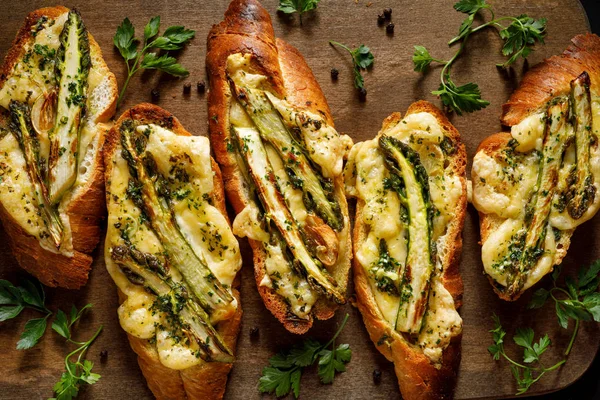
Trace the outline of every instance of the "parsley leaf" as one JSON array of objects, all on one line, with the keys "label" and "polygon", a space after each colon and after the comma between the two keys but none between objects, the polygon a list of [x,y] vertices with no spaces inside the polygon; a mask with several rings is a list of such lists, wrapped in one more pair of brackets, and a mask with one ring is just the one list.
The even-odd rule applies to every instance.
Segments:
[{"label": "parsley leaf", "polygon": [[277,10],[286,14],[291,14],[297,12],[299,13],[300,20],[300,24],[302,24],[302,14],[309,11],[316,9],[318,4],[320,0],[279,0],[279,5]]},{"label": "parsley leaf", "polygon": [[361,72],[373,66],[374,60],[374,56],[368,47],[361,44],[357,49],[351,49],[345,45],[335,41],[329,41],[330,45],[334,46],[338,46],[344,49],[349,52],[352,58],[353,65],[354,81],[354,85],[356,89],[364,89],[364,79]]},{"label": "parsley leaf", "polygon": [[547,368],[543,366],[540,359],[542,355],[552,343],[547,334],[540,338],[538,342],[534,342],[535,334],[532,328],[518,328],[512,340],[519,346],[523,348],[523,364],[515,361],[506,354],[504,348],[504,339],[506,332],[503,328],[498,317],[494,314],[492,318],[494,322],[494,329],[490,330],[494,344],[487,348],[494,360],[500,360],[501,357],[510,363],[511,371],[517,384],[517,395],[523,394],[546,373],[558,368],[566,362],[565,358],[552,366]]},{"label": "parsley leaf", "polygon": [[91,308],[92,304],[87,304],[79,310],[73,305],[68,317],[66,313],[59,309],[56,317],[52,324],[52,328],[70,343],[78,346],[75,350],[68,354],[65,359],[65,372],[63,372],[59,381],[54,385],[53,390],[56,396],[54,400],[69,400],[77,396],[81,384],[94,384],[100,379],[100,375],[92,372],[93,364],[90,360],[83,359],[88,349],[100,333],[103,327],[101,325],[93,336],[88,340],[84,342],[77,341],[73,339],[72,327],[76,322],[80,320],[85,311]]},{"label": "parsley leaf", "polygon": [[[451,67],[459,56],[463,52],[470,35],[488,27],[493,27],[498,29],[500,37],[504,42],[502,50],[502,54],[508,58],[505,63],[497,65],[501,67],[506,67],[512,64],[520,57],[526,58],[533,51],[533,47],[537,42],[544,43],[544,37],[546,33],[546,19],[542,18],[538,20],[531,18],[524,14],[517,17],[503,17],[495,18],[493,8],[484,0],[461,0],[454,4],[454,9],[467,15],[460,25],[458,35],[448,42],[449,46],[461,42],[460,47],[450,60],[446,61],[433,58],[424,46],[414,46],[413,61],[415,72],[425,72],[432,62],[443,64],[443,68],[440,75],[440,87],[431,93],[440,97],[446,109],[461,115],[465,112],[470,113],[480,110],[489,105],[488,101],[482,99],[479,87],[476,83],[467,83],[458,87],[450,78]],[[484,10],[488,10],[491,15],[491,20],[473,27],[476,16],[481,14]],[[510,24],[504,25],[507,20]]]},{"label": "parsley leaf", "polygon": [[18,342],[17,347],[18,350],[25,350],[35,346],[45,331],[47,319],[52,313],[45,305],[45,295],[42,285],[36,281],[25,280],[22,286],[14,286],[11,282],[4,280],[0,280],[0,322],[15,318],[26,308],[30,308],[46,315],[41,318],[36,318],[32,319],[27,322]]},{"label": "parsley leaf", "polygon": [[264,393],[274,393],[278,397],[286,396],[291,390],[296,398],[300,396],[300,381],[303,368],[313,365],[318,358],[318,374],[322,383],[332,383],[336,372],[345,372],[345,366],[351,359],[352,352],[348,344],[341,344],[336,348],[328,349],[334,342],[345,326],[350,315],[346,314],[339,328],[331,340],[324,345],[312,339],[307,339],[301,344],[294,345],[288,352],[279,353],[269,359],[269,366],[265,367],[259,380],[259,392]]},{"label": "parsley leaf", "polygon": [[181,26],[172,26],[166,29],[162,36],[158,36],[160,25],[160,17],[156,16],[150,19],[144,29],[144,34],[141,51],[137,51],[139,40],[135,38],[135,30],[129,19],[125,18],[122,23],[117,29],[112,41],[124,59],[127,67],[128,74],[118,98],[117,107],[119,107],[122,101],[131,77],[141,69],[156,69],[177,77],[186,76],[190,73],[184,67],[177,63],[175,58],[167,53],[160,55],[148,51],[154,49],[163,50],[167,52],[182,49],[195,35],[195,31]]}]

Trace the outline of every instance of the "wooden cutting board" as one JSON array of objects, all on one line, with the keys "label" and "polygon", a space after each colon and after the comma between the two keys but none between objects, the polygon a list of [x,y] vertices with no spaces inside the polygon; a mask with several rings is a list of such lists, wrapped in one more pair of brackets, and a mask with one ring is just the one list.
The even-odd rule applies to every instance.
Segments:
[{"label": "wooden cutting board", "polygon": [[[429,92],[439,85],[439,68],[424,76],[413,71],[411,59],[413,45],[422,44],[437,58],[448,58],[453,52],[444,42],[456,34],[463,16],[452,9],[453,1],[323,0],[316,13],[305,16],[301,27],[296,16],[289,17],[276,15],[277,0],[265,0],[265,6],[272,13],[276,34],[298,47],[312,68],[328,99],[339,131],[351,135],[355,141],[373,138],[386,116],[395,111],[403,112],[414,100],[425,99],[440,104]],[[205,79],[205,39],[211,25],[220,21],[228,3],[224,0],[190,2],[184,0],[126,1],[111,0],[97,1],[72,0],[66,5],[78,7],[89,29],[101,46],[108,64],[122,84],[125,67],[112,43],[112,36],[123,18],[128,15],[140,34],[150,17],[160,14],[164,28],[175,23],[197,30],[196,40],[180,54],[179,59],[192,73],[186,80],[173,79],[155,72],[140,73],[132,79],[122,110],[139,102],[151,100],[150,92],[155,86],[160,88],[160,105],[175,114],[187,129],[200,136],[207,133],[206,98],[195,91],[195,82]],[[469,205],[465,228],[461,270],[464,282],[462,361],[456,395],[460,399],[509,397],[517,391],[507,363],[493,361],[486,349],[491,343],[492,313],[498,313],[511,336],[517,326],[528,326],[550,335],[554,346],[544,356],[548,363],[558,361],[572,331],[559,328],[552,306],[536,312],[525,309],[531,293],[516,303],[506,303],[496,298],[481,270],[477,212]],[[95,303],[94,308],[82,321],[79,331],[86,338],[102,323],[104,330],[89,352],[88,358],[96,363],[94,369],[103,376],[99,383],[83,390],[81,398],[98,399],[152,398],[115,314],[118,305],[115,287],[105,269],[100,246],[95,253],[96,262],[87,287],[78,291],[47,289],[48,303],[52,309]],[[320,385],[314,368],[306,370],[302,381],[301,396],[308,399],[396,399],[400,397],[393,368],[375,349],[368,337],[357,310],[348,304],[333,320],[316,323],[309,336],[324,339],[329,338],[346,312],[350,314],[350,320],[339,341],[351,344],[353,356],[347,372],[337,376],[333,385]],[[494,29],[475,36],[453,71],[453,79],[460,84],[473,80],[479,84],[484,98],[492,103],[487,109],[464,117],[453,116],[452,121],[460,131],[471,160],[479,142],[488,135],[500,130],[500,107],[519,82],[525,65],[520,61],[508,71],[498,70],[494,64],[504,61],[499,52],[502,43]],[[238,358],[230,376],[226,399],[260,398],[256,383],[270,355],[302,339],[285,331],[263,306],[256,291],[247,242],[240,243],[246,255],[242,276],[243,323],[237,347]],[[27,319],[35,313],[24,312],[17,320],[0,324],[0,341],[2,348],[2,373],[0,377],[0,399],[29,398],[48,398],[64,367],[63,358],[72,348],[49,329],[39,345],[28,351],[15,351],[16,343]],[[578,0],[506,0],[495,4],[496,15],[518,15],[523,13],[548,19],[548,34],[545,45],[537,46],[529,61],[530,66],[563,50],[574,35],[588,31],[587,19]],[[547,375],[532,389],[531,395],[554,391],[575,381],[589,367],[599,347],[600,337],[597,323],[584,323],[566,367]],[[360,103],[352,86],[352,72],[349,55],[328,46],[328,40],[336,40],[352,46],[367,44],[375,55],[375,67],[365,74],[368,102]],[[600,218],[596,218],[576,231],[564,267],[571,270],[600,257]],[[4,56],[27,13],[39,7],[54,5],[55,1],[4,2],[0,16],[0,55]],[[4,231],[0,232],[0,277],[15,282],[23,275],[9,251]],[[395,32],[391,37],[376,23],[377,15],[385,7],[392,7]],[[383,371],[380,385],[373,384],[372,373],[375,368]],[[332,83],[329,71],[334,67],[340,70],[339,80]],[[193,88],[191,95],[183,95],[183,82],[192,82]],[[248,331],[260,326],[259,339],[251,340]],[[107,360],[100,362],[100,350],[108,350]],[[511,342],[507,347],[518,358]],[[545,278],[539,286],[549,285]]]}]

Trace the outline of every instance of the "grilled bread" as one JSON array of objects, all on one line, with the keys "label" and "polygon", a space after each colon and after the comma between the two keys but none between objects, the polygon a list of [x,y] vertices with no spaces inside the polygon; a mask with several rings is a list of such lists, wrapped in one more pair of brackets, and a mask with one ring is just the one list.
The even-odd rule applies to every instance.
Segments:
[{"label": "grilled bread", "polygon": [[566,254],[575,228],[595,215],[600,205],[600,147],[598,143],[600,132],[600,38],[592,33],[574,37],[570,46],[559,56],[554,56],[535,66],[524,77],[520,85],[503,107],[502,123],[512,128],[510,132],[502,132],[486,138],[480,145],[474,158],[472,171],[473,191],[473,203],[479,212],[484,270],[497,294],[504,300],[513,301],[561,263]]},{"label": "grilled bread", "polygon": [[222,22],[212,28],[209,34],[206,62],[210,83],[208,98],[211,142],[217,160],[221,167],[226,193],[236,213],[233,228],[236,235],[248,238],[253,251],[256,284],[265,305],[290,333],[304,333],[312,326],[314,318],[325,319],[332,317],[338,305],[344,303],[351,256],[350,225],[343,187],[342,167],[344,156],[351,145],[351,139],[336,132],[326,100],[310,69],[297,50],[282,40],[275,38],[269,14],[257,0],[233,0]]},{"label": "grilled bread", "polygon": [[241,266],[241,257],[237,240],[231,230],[226,211],[220,170],[211,157],[208,138],[190,135],[172,114],[152,104],[140,104],[123,113],[108,135],[104,153],[106,173],[106,199],[108,206],[108,223],[105,251],[106,267],[117,285],[121,303],[118,312],[121,325],[127,334],[149,387],[158,399],[217,399],[223,396],[232,361],[242,313],[239,298],[237,273]]},{"label": "grilled bread", "polygon": [[354,145],[344,171],[347,195],[357,198],[356,215],[353,235],[354,253],[354,282],[358,306],[371,339],[381,353],[394,364],[402,396],[406,400],[452,398],[460,359],[460,346],[462,334],[462,320],[457,311],[462,301],[463,286],[459,271],[459,260],[462,247],[462,230],[466,211],[467,195],[465,172],[466,153],[458,132],[436,106],[420,100],[410,106],[403,119],[399,113],[394,113],[385,120],[377,138]]},{"label": "grilled bread", "polygon": [[77,11],[58,6],[36,10],[28,15],[5,59],[0,76],[0,202],[0,218],[7,233],[13,253],[20,265],[47,286],[59,286],[72,289],[78,288],[86,283],[93,259],[90,255],[100,239],[100,223],[105,214],[103,168],[101,150],[116,107],[117,87],[115,76],[108,70],[99,47],[89,32]]}]

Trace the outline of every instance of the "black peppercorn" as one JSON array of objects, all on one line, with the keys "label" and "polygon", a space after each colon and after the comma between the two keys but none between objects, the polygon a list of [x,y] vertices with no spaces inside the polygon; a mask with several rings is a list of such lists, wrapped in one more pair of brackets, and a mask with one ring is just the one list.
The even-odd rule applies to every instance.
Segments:
[{"label": "black peppercorn", "polygon": [[108,355],[108,351],[106,350],[102,350],[100,353],[100,355],[101,361],[105,361],[107,359]]},{"label": "black peppercorn", "polygon": [[199,93],[204,93],[206,88],[206,85],[204,81],[198,81],[197,84],[197,89]]},{"label": "black peppercorn", "polygon": [[385,17],[383,14],[379,14],[377,18],[377,22],[379,26],[382,26],[385,22],[386,18]]},{"label": "black peppercorn", "polygon": [[331,79],[335,81],[337,80],[339,75],[339,71],[335,68],[332,68],[331,71]]},{"label": "black peppercorn", "polygon": [[250,330],[250,338],[253,340],[257,339],[259,335],[259,328],[257,327],[252,327]]},{"label": "black peppercorn", "polygon": [[394,23],[389,23],[386,27],[386,32],[389,34],[393,34],[394,30]]},{"label": "black peppercorn", "polygon": [[191,83],[187,82],[189,83],[185,83],[183,87],[183,93],[186,94],[190,94],[191,92]]},{"label": "black peppercorn", "polygon": [[376,368],[373,372],[373,382],[378,385],[381,381],[382,374],[381,370],[377,369]]},{"label": "black peppercorn", "polygon": [[367,90],[363,87],[359,89],[359,99],[361,102],[365,102],[367,97]]},{"label": "black peppercorn", "polygon": [[153,88],[155,89],[152,89],[151,94],[152,101],[158,101],[160,98],[160,93],[158,89],[157,88]]},{"label": "black peppercorn", "polygon": [[390,8],[386,8],[383,10],[383,14],[385,18],[385,19],[389,20],[391,17],[392,13],[392,9]]}]

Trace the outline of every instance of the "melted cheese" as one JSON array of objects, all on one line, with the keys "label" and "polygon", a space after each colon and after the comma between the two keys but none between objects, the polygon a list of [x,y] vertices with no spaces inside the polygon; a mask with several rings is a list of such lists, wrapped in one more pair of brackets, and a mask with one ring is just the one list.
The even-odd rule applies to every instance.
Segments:
[{"label": "melted cheese", "polygon": [[[238,242],[231,231],[224,215],[205,198],[213,191],[213,176],[208,139],[203,137],[179,136],[168,130],[156,125],[144,125],[137,128],[150,134],[146,150],[151,153],[161,174],[168,178],[182,169],[190,178],[184,183],[171,179],[172,206],[181,232],[197,254],[203,254],[211,271],[225,287],[230,287],[241,266],[241,259]],[[107,238],[105,248],[105,259],[108,271],[120,290],[127,296],[127,300],[119,307],[119,317],[122,328],[132,335],[144,339],[155,338],[159,358],[162,364],[172,369],[184,369],[202,362],[197,356],[197,344],[191,343],[175,342],[166,331],[156,328],[160,325],[165,325],[162,314],[151,309],[155,296],[147,292],[142,286],[131,283],[117,264],[112,261],[110,250],[113,246],[125,244],[122,237],[125,233],[134,246],[140,251],[162,257],[163,249],[155,234],[140,219],[141,213],[126,193],[130,177],[127,162],[121,157],[121,149],[116,149],[112,164],[112,170],[107,189],[109,194]],[[171,271],[173,281],[181,281],[182,277],[174,266]]]},{"label": "melted cheese", "polygon": [[[488,236],[482,247],[482,260],[485,272],[501,285],[506,286],[506,271],[499,267],[502,259],[507,253],[511,237],[523,227],[526,208],[537,180],[539,160],[539,153],[542,149],[545,121],[543,113],[533,113],[511,128],[511,135],[517,142],[516,151],[509,159],[505,157],[503,151],[497,151],[492,156],[480,150],[473,159],[473,203],[478,210],[486,214],[492,214],[500,219]],[[554,230],[567,231],[575,228],[595,215],[600,206],[600,146],[596,144],[590,148],[590,168],[593,175],[596,194],[593,202],[583,216],[576,220],[570,217],[567,210],[560,211],[553,205],[550,214],[544,245],[545,252],[528,274],[523,290],[527,289],[552,270],[557,261],[557,244],[555,239]],[[567,179],[576,162],[575,145],[571,144],[565,152],[559,173],[557,188],[553,203],[558,204],[561,195],[567,188]],[[592,95],[592,106],[593,122],[592,131],[597,140],[600,133],[600,97]]]},{"label": "melted cheese", "polygon": [[[7,109],[11,100],[25,102],[31,107],[41,96],[45,96],[56,90],[54,79],[54,63],[48,60],[44,62],[44,56],[35,51],[36,46],[41,46],[49,52],[56,51],[60,45],[59,38],[68,14],[67,11],[54,19],[49,18],[29,43],[24,43],[22,56],[17,62],[0,90],[0,107]],[[4,173],[2,182],[10,185],[0,184],[0,201],[18,225],[29,234],[38,238],[42,247],[51,252],[57,251],[53,244],[39,238],[48,236],[43,221],[38,214],[36,205],[32,201],[33,186],[25,169],[25,163],[19,145],[10,133],[0,141],[0,173]],[[93,161],[99,149],[100,130],[108,130],[107,126],[96,124],[93,110],[99,105],[92,101],[94,92],[109,79],[96,63],[92,63],[88,77],[88,94],[87,105],[88,113],[82,122],[80,132],[79,162],[80,166],[75,184],[65,195],[58,207],[64,229],[63,240],[60,252],[68,257],[73,255],[71,228],[69,219],[65,211],[79,189],[87,185],[93,172]],[[39,156],[44,162],[48,159],[50,144],[47,133],[38,134],[40,146]],[[92,59],[98,50],[91,48]]]},{"label": "melted cheese", "polygon": [[[385,239],[390,256],[400,263],[400,271],[407,257],[407,228],[400,218],[400,200],[396,192],[385,188],[384,181],[390,175],[378,145],[378,137],[372,140],[356,144],[351,151],[344,173],[346,192],[363,200],[362,221],[368,229],[365,241],[361,243],[356,253],[357,260],[367,273],[372,294],[382,316],[390,325],[395,326],[399,304],[399,298],[377,288],[376,283],[384,274],[393,280],[397,276],[392,272],[372,268],[379,260],[379,244],[381,239]],[[428,173],[431,199],[438,212],[434,220],[434,239],[439,249],[447,247],[446,228],[454,216],[464,189],[460,177],[454,175],[451,169],[444,166],[444,155],[439,145],[445,138],[441,127],[434,116],[428,113],[423,112],[408,115],[401,121],[392,126],[387,127],[384,133],[409,144],[420,156],[421,161]],[[436,366],[440,365],[442,353],[452,338],[462,331],[462,321],[455,307],[452,297],[435,275],[434,276],[423,328],[417,341],[424,353]],[[440,275],[444,267],[438,263],[436,273]]]}]

